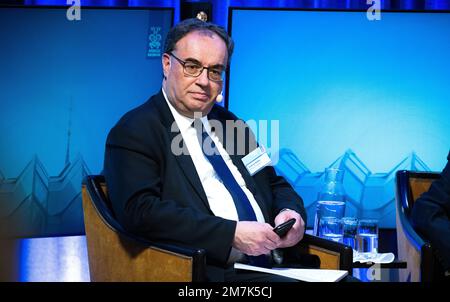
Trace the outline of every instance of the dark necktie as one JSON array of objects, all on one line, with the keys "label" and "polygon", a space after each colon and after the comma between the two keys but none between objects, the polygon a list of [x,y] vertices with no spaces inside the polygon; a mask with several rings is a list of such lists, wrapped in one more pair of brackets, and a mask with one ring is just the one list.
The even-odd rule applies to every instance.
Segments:
[{"label": "dark necktie", "polygon": [[[222,181],[224,185],[231,195],[236,207],[239,219],[239,221],[257,221],[255,213],[248,198],[232,174],[212,139],[204,129],[201,121],[193,122],[193,125],[197,132],[197,135],[202,151],[213,167],[215,171]],[[270,260],[268,256],[264,255],[258,256],[248,256],[249,264],[262,267],[270,267]]]}]

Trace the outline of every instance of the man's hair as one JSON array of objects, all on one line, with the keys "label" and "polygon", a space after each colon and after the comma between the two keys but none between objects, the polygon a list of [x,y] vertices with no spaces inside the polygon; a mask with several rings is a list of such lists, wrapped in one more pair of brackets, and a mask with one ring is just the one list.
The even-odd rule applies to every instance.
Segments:
[{"label": "man's hair", "polygon": [[197,31],[202,32],[208,31],[217,34],[224,42],[227,48],[228,56],[228,63],[230,62],[234,47],[234,42],[223,27],[217,25],[209,22],[205,22],[195,18],[190,18],[192,19],[187,19],[180,22],[178,24],[171,28],[167,35],[164,47],[164,52],[168,53],[174,50],[177,42],[189,33]]}]

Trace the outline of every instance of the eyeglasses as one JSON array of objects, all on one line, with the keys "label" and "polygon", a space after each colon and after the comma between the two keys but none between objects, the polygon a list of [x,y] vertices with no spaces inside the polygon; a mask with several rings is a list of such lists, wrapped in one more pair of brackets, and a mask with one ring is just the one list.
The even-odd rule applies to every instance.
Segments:
[{"label": "eyeglasses", "polygon": [[171,52],[167,53],[176,59],[183,67],[184,74],[188,76],[197,77],[201,75],[204,69],[208,70],[207,71],[207,75],[209,80],[216,82],[222,82],[224,77],[224,73],[225,73],[222,67],[213,66],[207,67],[203,66],[198,63],[189,61],[184,61],[177,57]]}]

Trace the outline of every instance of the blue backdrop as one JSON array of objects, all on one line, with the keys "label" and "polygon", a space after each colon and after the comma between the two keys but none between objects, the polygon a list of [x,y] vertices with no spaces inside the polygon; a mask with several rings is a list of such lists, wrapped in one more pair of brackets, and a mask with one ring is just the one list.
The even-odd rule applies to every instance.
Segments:
[{"label": "blue backdrop", "polygon": [[[338,166],[346,170],[344,181],[349,203],[347,215],[379,219],[381,227],[395,228],[394,173],[399,169],[431,170],[441,171],[445,164],[450,145],[450,93],[447,88],[450,77],[450,13],[407,13],[381,12],[381,21],[368,21],[364,12],[277,11],[271,10],[235,10],[232,16],[232,36],[236,43],[235,53],[231,63],[229,90],[229,109],[245,120],[279,120],[279,151],[272,153],[275,162],[279,156],[278,172],[285,175],[304,199],[308,210],[310,227],[313,220],[316,198],[322,179],[322,171],[329,166]],[[273,140],[268,147],[273,147]]]},{"label": "blue backdrop", "polygon": [[[79,195],[81,176],[87,172],[97,173],[101,168],[104,139],[106,132],[123,112],[143,101],[160,85],[160,68],[158,59],[130,58],[131,52],[147,51],[142,44],[147,42],[147,37],[141,40],[138,36],[149,34],[148,28],[140,27],[135,34],[127,25],[150,25],[141,14],[129,20],[123,15],[103,26],[110,34],[104,37],[105,47],[91,33],[84,31],[82,36],[90,42],[78,51],[74,43],[84,39],[71,30],[61,12],[56,27],[49,24],[56,16],[48,16],[48,20],[18,20],[14,25],[10,24],[11,17],[1,15],[0,37],[2,41],[0,61],[0,130],[0,230],[5,231],[4,223],[10,215],[20,215],[24,226],[13,233],[29,236],[57,235],[83,233],[81,206]],[[417,153],[408,153],[408,147],[399,146],[393,151],[376,147],[381,140],[366,143],[388,157],[369,156],[370,148],[363,149],[364,134],[359,136],[359,144],[352,142],[347,146],[334,142],[328,151],[318,147],[334,135],[309,135],[308,143],[294,153],[295,147],[289,144],[277,167],[300,192],[310,208],[320,181],[320,172],[325,166],[337,164],[347,169],[345,180],[351,203],[350,209],[362,209],[369,215],[381,215],[377,202],[387,205],[392,198],[392,172],[401,167],[439,170],[442,166],[448,134],[443,137],[432,133],[434,128],[448,129],[448,122],[439,126],[441,111],[448,114],[448,102],[438,110],[433,98],[429,108],[425,108],[415,93],[394,92],[394,82],[387,83],[390,93],[373,84],[380,84],[379,53],[373,50],[370,56],[354,50],[354,56],[365,63],[374,77],[367,84],[357,82],[347,86],[332,85],[322,94],[304,89],[300,84],[290,91],[279,91],[287,97],[301,90],[310,96],[298,99],[320,101],[302,104],[301,119],[290,119],[289,127],[318,125],[323,130],[338,133],[324,123],[314,123],[313,117],[330,122],[347,122],[348,117],[355,117],[363,125],[372,125],[380,119],[398,126],[396,130],[383,123],[371,131],[377,131],[387,128],[390,138],[409,128],[395,113],[399,110],[419,119],[425,127],[416,132],[409,130],[409,137],[437,144],[436,156],[432,156],[433,150],[417,149]],[[89,281],[85,237],[27,239],[20,247],[20,281]],[[367,9],[366,0],[244,0],[213,0],[213,21],[227,27],[229,6],[255,7],[327,9]],[[180,1],[128,0],[81,0],[82,8],[93,6],[114,6],[173,7],[175,22],[179,21]],[[450,0],[382,0],[380,9],[429,10],[450,9]],[[279,54],[273,62],[263,61],[272,66],[282,59],[281,70],[285,72],[289,64],[302,68],[314,65],[291,50],[290,56]],[[23,0],[26,5],[67,5],[65,0]],[[343,79],[327,70],[322,75],[349,83],[352,77],[358,79],[357,68]],[[260,40],[265,32],[279,34],[272,26],[283,20],[277,19],[258,29]],[[419,56],[411,60],[421,68],[429,60],[433,66],[439,65],[435,58]],[[97,52],[88,46],[99,46],[101,50],[96,58],[85,64],[77,58]],[[404,53],[392,50],[395,57],[411,57],[413,48],[400,47]],[[377,50],[381,36],[365,37]],[[345,111],[330,103],[339,95]],[[243,53],[239,39],[235,60],[239,60]],[[358,202],[362,201],[375,206],[372,213]],[[380,105],[366,104],[363,99],[373,100],[379,97]],[[82,9],[82,21],[89,20],[89,11]],[[307,152],[311,149],[325,154],[316,157]],[[398,106],[386,101],[394,97],[400,100]],[[398,83],[404,87],[414,83],[414,79]],[[69,66],[70,70],[56,72],[62,64]],[[424,74],[422,87],[430,82],[428,74]],[[423,115],[439,113],[437,121]],[[72,33],[69,38],[60,35],[65,29]],[[61,42],[48,46],[52,36]],[[354,57],[342,52],[347,61],[351,62]],[[441,88],[431,95],[437,97],[444,92]],[[357,117],[350,113],[353,108],[359,108]],[[135,66],[126,65],[125,60],[139,63]],[[318,60],[317,67],[325,68],[323,60]],[[264,42],[264,48],[280,47]],[[353,134],[357,131],[347,125],[346,130]],[[344,61],[337,60],[333,66],[344,65]],[[230,102],[232,108],[239,110],[232,98]],[[383,13],[383,21],[375,26],[384,27],[383,22],[387,20]],[[386,206],[386,218],[393,209]],[[302,77],[311,86],[312,78]],[[380,200],[370,200],[371,196],[380,196]],[[365,98],[351,98],[357,93]],[[71,137],[68,141],[68,131],[70,123]],[[118,69],[111,68],[111,64],[118,64]],[[238,40],[238,33],[234,32],[233,37]],[[325,39],[315,36],[320,43]],[[381,71],[388,67],[384,62]],[[353,145],[354,151],[345,148]],[[234,67],[232,73],[238,80]],[[320,81],[320,74],[313,74]],[[429,39],[437,39],[434,33]],[[375,25],[363,24],[364,28]],[[21,104],[13,101],[26,100]],[[399,159],[398,165],[391,167]]]},{"label": "blue backdrop", "polygon": [[[158,59],[146,57],[151,26],[161,26],[162,38],[170,25],[167,17],[150,17],[140,12],[114,15],[111,11],[93,16],[88,6],[173,7],[175,22],[180,18],[180,1],[127,0],[81,0],[81,22],[67,22],[64,9],[40,17],[27,13],[14,17],[9,14],[2,15],[0,33],[2,41],[1,58],[0,178],[1,188],[0,220],[15,215],[27,223],[17,232],[22,235],[83,233],[79,186],[83,174],[101,172],[104,139],[108,130],[124,112],[142,102],[161,85],[160,63]],[[323,24],[296,23],[294,28],[306,27],[303,38],[314,42],[305,47],[304,41],[293,39],[287,52],[281,53],[284,40],[275,40],[285,30],[280,30],[284,20],[277,19],[273,22],[257,28],[259,20],[245,17],[239,30],[232,33],[237,45],[233,66],[251,64],[252,60],[242,61],[245,51],[253,51],[259,44],[258,53],[266,55],[264,66],[277,69],[274,76],[283,81],[275,96],[290,100],[285,103],[267,103],[260,97],[247,105],[259,102],[272,112],[270,117],[261,112],[263,119],[279,119],[284,123],[306,130],[319,116],[323,122],[316,123],[318,136],[302,132],[301,146],[282,136],[280,142],[284,155],[277,168],[296,186],[316,187],[319,182],[297,177],[305,171],[318,174],[325,166],[342,162],[356,166],[360,172],[354,180],[359,186],[348,187],[355,210],[362,209],[358,204],[366,202],[361,186],[368,190],[367,184],[390,183],[393,177],[388,172],[400,167],[440,170],[448,142],[435,129],[449,129],[442,117],[446,112],[445,91],[439,88],[439,81],[447,81],[446,65],[448,61],[439,53],[430,53],[430,47],[437,42],[446,51],[448,35],[440,39],[441,32],[437,23],[445,21],[430,17],[423,21],[433,34],[410,34],[399,40],[398,32],[418,25],[412,20],[405,20],[403,28],[395,28],[396,23],[383,13],[383,20],[374,25],[364,21],[358,31],[349,30],[340,18],[349,15],[344,14],[332,22],[328,32],[320,32]],[[367,10],[366,0],[264,1],[221,1],[213,0],[213,21],[224,26],[228,26],[228,10],[230,6]],[[386,1],[381,2],[381,9],[432,10],[450,9],[449,1]],[[302,120],[290,115],[293,91],[307,103],[302,105]],[[251,109],[232,107],[248,96],[244,93],[230,98],[231,109],[245,118],[257,118],[246,114]],[[66,0],[23,0],[27,6],[53,5],[68,7]],[[410,44],[383,50],[378,46],[390,43],[389,39]],[[240,76],[233,67],[231,81],[244,79],[246,71],[240,68]],[[302,73],[304,78],[283,77],[290,73],[289,66]],[[365,41],[355,49],[350,37],[351,33]],[[314,189],[300,191],[308,202],[314,198]],[[415,137],[423,145],[410,147],[405,137]],[[385,139],[398,142],[396,148],[381,148]],[[426,70],[433,67],[433,78],[426,73],[407,73],[411,70]],[[337,43],[337,37],[347,31],[348,43]],[[387,193],[381,204],[388,205],[392,190],[384,189]],[[337,132],[353,137],[353,141],[338,139]],[[347,118],[356,107],[359,113],[350,122]],[[428,107],[423,107],[424,97],[433,97]],[[325,90],[320,87],[325,74],[328,82]],[[405,113],[410,119],[398,119],[398,112]],[[406,120],[414,119],[422,121],[411,126]],[[244,38],[255,35],[255,41],[250,44]],[[377,173],[385,173],[383,178],[369,178]],[[328,43],[328,47],[318,50],[314,46]],[[331,125],[340,120],[339,132]],[[257,84],[252,93],[262,92]],[[434,116],[434,120],[424,119],[423,115]],[[281,55],[284,65],[277,64]],[[392,62],[401,67],[394,70]],[[346,23],[355,19],[345,17]],[[425,146],[436,148],[431,152]],[[379,135],[388,132],[387,138]],[[390,67],[393,72],[386,77]],[[269,89],[267,96],[275,93]],[[443,75],[435,79],[440,71]],[[336,105],[336,95],[340,102]]]},{"label": "blue backdrop", "polygon": [[[65,8],[0,8],[0,39],[2,43],[0,50],[0,147],[0,219],[1,233],[6,232],[21,236],[84,233],[80,192],[82,176],[90,173],[99,174],[102,170],[105,140],[109,130],[125,112],[145,102],[149,97],[160,89],[162,78],[160,53],[165,36],[172,23],[172,10],[124,9],[95,9],[83,8],[80,21],[67,21]],[[21,221],[15,228],[7,227],[13,221]]]}]

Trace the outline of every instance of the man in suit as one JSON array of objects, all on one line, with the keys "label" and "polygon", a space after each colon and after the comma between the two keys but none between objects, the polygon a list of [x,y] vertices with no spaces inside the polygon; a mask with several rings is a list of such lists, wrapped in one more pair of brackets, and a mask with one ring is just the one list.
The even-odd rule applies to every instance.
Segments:
[{"label": "man in suit", "polygon": [[[210,281],[242,281],[252,280],[263,281],[292,281],[288,278],[233,270],[233,262],[267,263],[272,250],[291,247],[302,239],[305,230],[306,214],[302,200],[282,177],[277,176],[272,166],[268,166],[251,176],[241,160],[256,148],[257,144],[249,128],[230,112],[214,102],[221,100],[224,72],[230,61],[233,49],[233,42],[224,29],[213,24],[193,19],[181,22],[169,31],[162,57],[163,77],[162,90],[142,105],[125,114],[109,133],[106,144],[104,172],[115,215],[128,231],[141,235],[153,241],[206,249],[207,259],[207,275]],[[286,236],[281,238],[273,232],[273,227],[295,217],[296,222]],[[210,155],[202,149],[209,138],[209,147],[216,154]]]},{"label": "man in suit", "polygon": [[450,151],[447,158],[448,161],[446,166],[442,172],[441,177],[433,182],[429,190],[420,196],[415,203],[412,212],[412,216],[413,222],[418,231],[428,239],[436,250],[436,254],[437,258],[442,265],[448,277],[450,272]]}]

